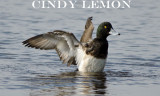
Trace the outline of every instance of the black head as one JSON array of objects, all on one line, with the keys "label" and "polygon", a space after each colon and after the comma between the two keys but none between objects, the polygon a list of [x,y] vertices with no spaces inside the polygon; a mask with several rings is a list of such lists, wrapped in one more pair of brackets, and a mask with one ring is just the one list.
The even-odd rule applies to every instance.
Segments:
[{"label": "black head", "polygon": [[[110,22],[105,22],[101,23],[98,27],[97,32],[96,36],[97,34],[97,38],[101,38],[106,39],[110,34],[111,36],[111,32],[110,32],[113,28]],[[120,33],[116,34],[119,35],[119,34]]]}]

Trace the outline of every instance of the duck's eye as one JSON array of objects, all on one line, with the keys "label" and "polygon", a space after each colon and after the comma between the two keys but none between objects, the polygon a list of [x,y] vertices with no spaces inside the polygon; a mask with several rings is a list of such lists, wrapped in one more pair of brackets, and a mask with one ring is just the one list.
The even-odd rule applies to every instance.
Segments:
[{"label": "duck's eye", "polygon": [[104,26],[105,30],[107,27],[108,26]]}]

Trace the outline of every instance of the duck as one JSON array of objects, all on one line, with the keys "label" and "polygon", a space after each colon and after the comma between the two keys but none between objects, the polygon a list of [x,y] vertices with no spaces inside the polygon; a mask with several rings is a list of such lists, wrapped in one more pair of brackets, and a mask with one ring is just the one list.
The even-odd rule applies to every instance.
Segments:
[{"label": "duck", "polygon": [[92,18],[88,18],[85,26],[85,30],[82,36],[80,41],[76,38],[74,34],[66,31],[60,30],[54,30],[53,32],[49,32],[32,37],[22,42],[26,47],[29,47],[37,49],[46,50],[56,50],[56,51],[60,58],[60,60],[67,64],[69,67],[71,64],[76,65],[79,72],[103,72],[108,53],[108,44],[107,37],[110,35],[120,35],[120,33],[113,31],[110,30],[114,30],[110,22],[103,22],[99,25],[97,29],[96,36],[93,40],[92,37],[92,33],[94,28],[92,22],[91,23]]}]

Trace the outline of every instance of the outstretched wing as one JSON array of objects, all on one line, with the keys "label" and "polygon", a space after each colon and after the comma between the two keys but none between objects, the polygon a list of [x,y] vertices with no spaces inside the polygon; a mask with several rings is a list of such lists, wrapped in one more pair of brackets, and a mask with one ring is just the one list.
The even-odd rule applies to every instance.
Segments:
[{"label": "outstretched wing", "polygon": [[86,43],[91,40],[92,40],[92,35],[94,28],[92,21],[92,17],[89,17],[86,22],[85,29],[81,38],[80,42],[85,43]]},{"label": "outstretched wing", "polygon": [[75,52],[76,47],[81,45],[80,43],[72,33],[69,33],[64,31],[58,30],[54,30],[56,31],[45,33],[46,34],[41,34],[34,37],[28,39],[22,42],[25,46],[34,48],[38,49],[45,50],[55,49],[57,52],[60,58],[63,62],[63,63],[67,63],[68,66],[72,64],[73,64],[77,63],[75,61]]}]

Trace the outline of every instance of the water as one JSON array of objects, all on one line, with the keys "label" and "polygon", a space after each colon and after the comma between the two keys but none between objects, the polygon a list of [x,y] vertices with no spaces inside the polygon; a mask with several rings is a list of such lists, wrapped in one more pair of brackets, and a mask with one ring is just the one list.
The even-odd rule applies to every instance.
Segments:
[{"label": "water", "polygon": [[[159,25],[160,19],[159,14],[160,10],[159,3],[152,0],[132,0],[131,7],[130,9],[79,9],[33,9],[31,5],[32,0],[27,0],[22,2],[22,0],[3,0],[0,4],[0,74],[0,92],[1,96],[72,96],[93,96],[91,95],[100,96],[159,96],[160,82],[160,43],[160,31],[160,23]],[[79,39],[83,31],[86,20],[88,16],[93,16],[93,21],[95,28],[93,36],[95,36],[95,31],[100,23],[104,21],[110,21],[116,31],[121,33],[121,36],[110,36],[108,39],[110,45],[109,48],[109,53],[106,66],[103,73],[89,73],[87,74],[75,72],[76,66],[67,67],[67,66],[61,63],[55,51],[43,51],[24,47],[21,42],[33,36],[50,31],[58,29],[62,29],[74,33],[78,39]]]}]

